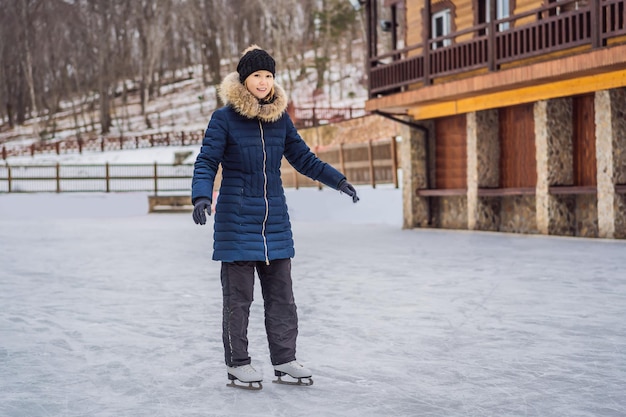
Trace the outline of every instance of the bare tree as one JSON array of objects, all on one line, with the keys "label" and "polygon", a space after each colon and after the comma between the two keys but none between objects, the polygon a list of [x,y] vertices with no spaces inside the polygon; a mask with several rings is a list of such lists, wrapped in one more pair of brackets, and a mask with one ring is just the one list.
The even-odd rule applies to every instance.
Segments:
[{"label": "bare tree", "polygon": [[[6,121],[9,127],[24,123],[29,117],[33,118],[35,135],[56,130],[56,113],[69,103],[76,133],[98,127],[103,134],[110,132],[114,122],[120,131],[131,129],[127,107],[132,89],[139,85],[142,112],[148,124],[147,106],[168,76],[174,79],[181,70],[191,71],[195,68],[201,67],[206,87],[219,84],[224,74],[235,69],[241,51],[253,42],[270,51],[277,59],[279,72],[286,71],[287,89],[290,95],[299,76],[306,73],[307,67],[313,66],[317,74],[317,85],[320,89],[328,83],[327,75],[330,62],[334,60],[349,60],[349,43],[354,36],[350,31],[354,20],[348,11],[351,6],[344,0],[276,0],[271,2],[255,0],[1,0],[0,20],[0,125]],[[315,50],[316,61],[312,62],[305,52]]]},{"label": "bare tree", "polygon": [[[142,0],[136,2],[135,14],[135,20],[139,43],[140,57],[140,83],[141,105],[141,112],[145,116],[148,101],[154,96],[155,90],[155,82],[154,77],[156,69],[157,61],[160,58],[164,43],[165,34],[167,29],[166,25],[170,2],[167,0]],[[149,125],[149,121],[146,117],[147,124]]]}]

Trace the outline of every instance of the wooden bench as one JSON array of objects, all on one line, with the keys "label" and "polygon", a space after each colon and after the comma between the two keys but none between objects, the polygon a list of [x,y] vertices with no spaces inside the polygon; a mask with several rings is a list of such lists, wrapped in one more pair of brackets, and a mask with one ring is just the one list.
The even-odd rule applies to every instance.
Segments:
[{"label": "wooden bench", "polygon": [[190,212],[194,209],[191,203],[191,197],[188,195],[168,195],[166,196],[149,196],[149,213],[166,212]]}]

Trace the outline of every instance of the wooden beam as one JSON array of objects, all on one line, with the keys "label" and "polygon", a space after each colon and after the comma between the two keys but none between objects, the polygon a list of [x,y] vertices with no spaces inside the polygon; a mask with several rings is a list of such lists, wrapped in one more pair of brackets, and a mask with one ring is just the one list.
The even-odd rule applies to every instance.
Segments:
[{"label": "wooden beam", "polygon": [[606,73],[567,80],[541,84],[473,97],[463,98],[443,102],[426,104],[410,108],[408,112],[415,120],[423,120],[495,108],[506,107],[543,100],[576,95],[626,86],[626,70]]}]

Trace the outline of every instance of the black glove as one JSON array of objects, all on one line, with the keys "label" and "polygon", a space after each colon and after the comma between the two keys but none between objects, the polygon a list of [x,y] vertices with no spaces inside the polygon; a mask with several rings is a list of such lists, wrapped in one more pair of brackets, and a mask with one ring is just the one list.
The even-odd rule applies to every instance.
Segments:
[{"label": "black glove", "polygon": [[347,194],[348,196],[352,197],[353,202],[355,203],[359,201],[359,197],[357,195],[356,191],[353,186],[349,183],[348,183],[346,179],[344,179],[339,183],[338,188],[338,190],[343,193]]},{"label": "black glove", "polygon": [[208,198],[198,198],[195,202],[192,216],[195,223],[198,224],[203,225],[206,223],[206,219],[205,210],[206,210],[210,217],[211,213],[211,207],[212,201]]}]

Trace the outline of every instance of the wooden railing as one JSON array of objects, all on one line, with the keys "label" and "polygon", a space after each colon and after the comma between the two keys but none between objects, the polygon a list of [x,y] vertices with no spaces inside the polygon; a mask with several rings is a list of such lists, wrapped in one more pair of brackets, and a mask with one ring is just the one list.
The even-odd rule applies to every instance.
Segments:
[{"label": "wooden railing", "polygon": [[[104,164],[96,165],[60,164],[50,165],[0,165],[0,193],[35,192],[148,192],[154,195],[165,194],[186,194],[190,193],[193,170],[193,164]],[[316,149],[318,156],[342,171],[353,184],[368,184],[374,187],[378,184],[393,184],[398,189],[398,162],[395,138],[356,144],[344,144]],[[281,169],[283,185],[288,188],[311,187],[321,187],[321,185],[299,174],[284,160]],[[216,187],[221,181],[217,178]]]},{"label": "wooden railing", "polygon": [[[399,167],[399,161],[395,138],[389,138],[365,143],[341,144],[317,148],[315,152],[322,160],[330,164],[345,174],[349,181],[355,185],[370,185],[375,188],[377,184],[393,184],[395,188],[399,187],[398,173]],[[284,160],[281,169],[282,180],[285,187],[294,188],[316,186],[321,187],[320,184],[300,174]]]},{"label": "wooden railing", "polygon": [[6,160],[11,157],[22,156],[34,156],[38,154],[54,154],[58,155],[65,154],[89,152],[102,152],[131,149],[140,149],[161,146],[183,146],[195,144],[200,144],[204,135],[204,131],[185,132],[171,132],[131,136],[133,135],[114,137],[90,137],[85,139],[79,138],[67,138],[62,140],[41,142],[36,142],[29,145],[3,145],[1,151],[2,159]]},{"label": "wooden railing", "polygon": [[[65,139],[35,142],[29,145],[20,145],[4,144],[0,149],[0,155],[3,160],[13,157],[22,156],[34,156],[38,154],[54,154],[59,155],[64,154],[90,152],[103,152],[116,150],[139,149],[160,146],[181,146],[197,144],[201,144],[205,131],[178,131],[139,135],[113,136],[93,136],[85,138],[71,137]],[[293,107],[289,112],[297,129],[305,128],[334,123],[363,116],[367,114],[364,108],[349,108]]]},{"label": "wooden railing", "polygon": [[564,0],[505,18],[482,24],[438,38],[370,58],[370,70],[369,85],[370,97],[395,93],[412,84],[419,83],[430,85],[435,78],[466,73],[480,69],[496,71],[506,64],[543,56],[547,57],[556,52],[563,54],[585,46],[591,49],[606,46],[611,39],[625,42],[626,30],[626,0],[591,0],[586,4],[577,0]]},{"label": "wooden railing", "polygon": [[313,127],[344,121],[363,116],[367,114],[364,108],[355,108],[351,107],[341,108],[305,107],[297,107],[292,110],[291,109],[290,114],[293,120],[294,124],[298,129],[302,128]]}]

